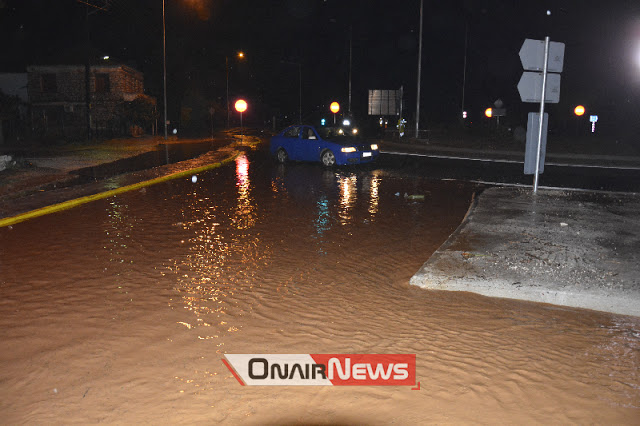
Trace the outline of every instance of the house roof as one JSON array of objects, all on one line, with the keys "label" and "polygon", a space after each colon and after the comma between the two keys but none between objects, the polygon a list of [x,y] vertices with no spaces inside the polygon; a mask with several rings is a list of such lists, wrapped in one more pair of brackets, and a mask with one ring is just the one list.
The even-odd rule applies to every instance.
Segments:
[{"label": "house roof", "polygon": [[[27,72],[53,73],[63,71],[80,71],[84,72],[85,68],[85,64],[70,64],[66,65],[58,64],[53,65],[32,65],[27,67]],[[143,73],[129,66],[122,64],[112,64],[103,62],[102,64],[96,65],[91,65],[91,70],[95,72],[108,72],[114,70],[121,69],[129,73],[134,74],[141,79],[143,78]]]}]

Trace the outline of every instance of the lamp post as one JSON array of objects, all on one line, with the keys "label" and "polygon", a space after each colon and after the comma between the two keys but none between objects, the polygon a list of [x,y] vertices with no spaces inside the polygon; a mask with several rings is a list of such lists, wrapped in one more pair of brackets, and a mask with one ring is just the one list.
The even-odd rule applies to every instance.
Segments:
[{"label": "lamp post", "polygon": [[[227,128],[229,128],[230,124],[230,116],[229,93],[229,57],[225,56],[226,78],[226,95],[227,117]],[[241,51],[237,53],[237,57],[240,59],[244,59],[245,55],[242,51]]]},{"label": "lamp post", "polygon": [[235,108],[240,114],[241,134],[241,138],[243,138],[243,131],[242,116],[243,112],[247,110],[247,103],[244,99],[240,99],[235,102]]},{"label": "lamp post", "polygon": [[299,123],[302,124],[302,80],[301,67],[301,63],[297,62],[293,62],[281,60],[281,64],[295,65],[299,67]]},{"label": "lamp post", "polygon": [[340,110],[340,106],[339,103],[334,101],[330,105],[330,111],[333,113],[334,117],[334,126],[336,123],[336,115],[339,111]]},{"label": "lamp post", "polygon": [[163,85],[164,107],[164,139],[166,140],[168,139],[167,126],[167,87],[166,64],[166,37],[165,14],[165,0],[163,0],[163,7],[162,11],[163,19]]}]

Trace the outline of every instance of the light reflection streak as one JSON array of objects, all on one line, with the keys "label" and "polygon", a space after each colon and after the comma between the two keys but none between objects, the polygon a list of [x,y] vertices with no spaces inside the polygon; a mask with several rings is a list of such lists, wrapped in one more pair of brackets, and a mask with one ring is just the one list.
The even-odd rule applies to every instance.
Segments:
[{"label": "light reflection streak", "polygon": [[104,247],[109,253],[109,261],[115,263],[133,263],[132,257],[124,257],[130,243],[131,232],[134,227],[135,220],[132,220],[127,213],[129,208],[127,204],[121,204],[119,197],[112,197],[109,202],[107,210],[108,221],[104,231],[109,245]]},{"label": "light reflection streak", "polygon": [[253,206],[251,195],[251,183],[249,175],[249,161],[246,155],[242,154],[236,158],[236,184],[238,192],[237,204],[234,222],[235,226],[239,229],[245,229],[253,227],[256,221],[254,204]]},{"label": "light reflection streak", "polygon": [[236,158],[233,186],[227,186],[210,198],[200,195],[205,191],[211,191],[199,183],[195,190],[187,195],[182,212],[183,217],[180,223],[183,230],[181,250],[187,254],[174,260],[170,268],[176,275],[176,290],[180,297],[170,304],[174,308],[187,310],[191,315],[178,323],[196,334],[199,340],[217,339],[219,347],[224,344],[221,339],[230,333],[241,332],[242,326],[237,322],[239,317],[247,314],[253,309],[252,298],[247,296],[254,285],[256,272],[264,265],[269,254],[268,249],[251,231],[257,221],[255,201],[252,196],[252,188],[250,176],[250,162],[244,154]]},{"label": "light reflection streak", "polygon": [[370,197],[368,211],[373,217],[378,213],[379,205],[379,188],[380,180],[377,176],[373,176],[370,181],[369,191],[370,193]]},{"label": "light reflection streak", "polygon": [[323,247],[325,242],[324,238],[324,234],[331,229],[331,217],[329,200],[326,195],[320,197],[316,204],[318,211],[316,219],[314,224],[316,233],[313,237],[320,240],[319,243],[318,253],[323,255],[328,254]]},{"label": "light reflection streak", "polygon": [[315,223],[316,233],[321,236],[330,229],[330,221],[329,200],[325,195],[319,198],[316,204],[318,209],[317,217]]},{"label": "light reflection streak", "polygon": [[338,176],[339,190],[339,216],[341,225],[348,225],[352,219],[352,215],[351,214],[357,198],[357,177],[355,174],[350,176]]}]

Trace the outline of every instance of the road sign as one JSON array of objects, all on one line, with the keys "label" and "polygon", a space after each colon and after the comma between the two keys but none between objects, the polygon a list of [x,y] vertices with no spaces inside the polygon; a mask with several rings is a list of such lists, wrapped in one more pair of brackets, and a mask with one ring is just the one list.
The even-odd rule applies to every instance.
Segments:
[{"label": "road sign", "polygon": [[[524,69],[530,71],[542,71],[544,66],[544,41],[542,40],[525,39],[520,51],[519,55]],[[560,73],[563,69],[563,64],[565,47],[565,43],[555,42],[549,42],[549,53],[547,71]]]},{"label": "road sign", "polygon": [[[533,72],[524,72],[519,82],[517,87],[523,102],[540,102],[541,100],[543,73]],[[547,74],[547,79],[545,93],[545,103],[558,103],[560,96],[560,74]]]},{"label": "road sign", "polygon": [[[524,167],[524,174],[534,174],[535,172],[539,126],[539,120],[540,114],[531,112],[528,114],[528,118],[526,138],[526,145]],[[544,112],[543,129],[540,150],[540,159],[538,171],[541,174],[544,170],[544,164],[546,149],[547,136],[548,118],[548,114]]]}]

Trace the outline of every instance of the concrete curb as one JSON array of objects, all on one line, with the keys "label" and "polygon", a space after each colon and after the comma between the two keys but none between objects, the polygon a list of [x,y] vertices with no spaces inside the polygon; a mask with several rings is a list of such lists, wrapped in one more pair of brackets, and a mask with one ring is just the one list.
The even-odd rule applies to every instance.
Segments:
[{"label": "concrete curb", "polygon": [[475,198],[466,217],[458,228],[410,280],[410,284],[429,289],[472,292],[488,296],[509,298],[591,309],[626,315],[640,316],[640,214],[640,195],[590,193],[562,191],[541,191],[535,196],[528,190],[508,188],[490,188]]}]

